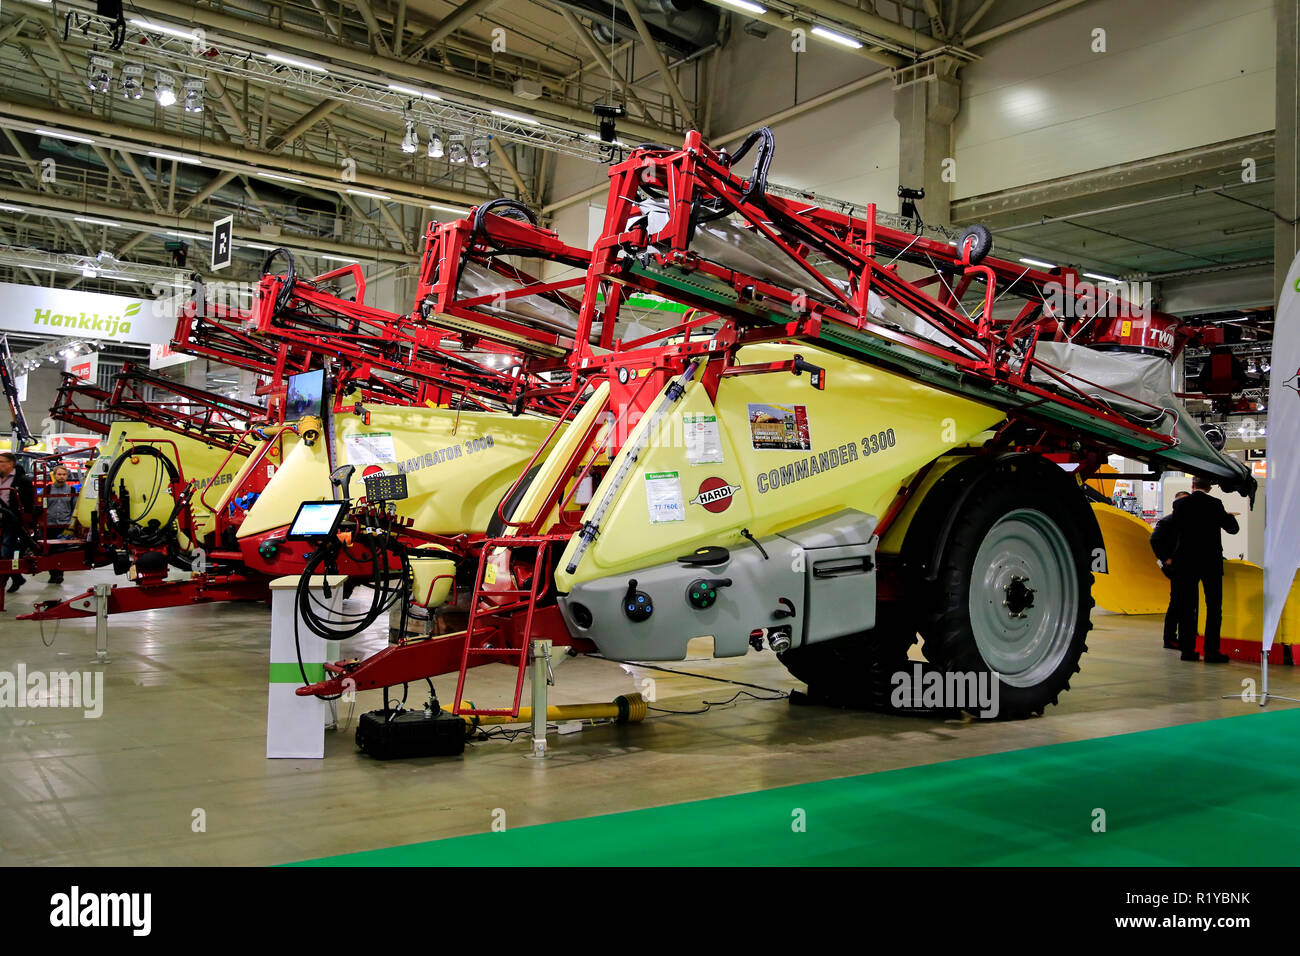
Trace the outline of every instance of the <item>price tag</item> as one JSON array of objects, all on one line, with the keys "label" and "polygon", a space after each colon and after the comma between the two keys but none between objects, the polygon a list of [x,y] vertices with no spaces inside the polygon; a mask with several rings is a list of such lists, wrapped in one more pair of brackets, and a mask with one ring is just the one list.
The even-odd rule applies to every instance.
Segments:
[{"label": "price tag", "polygon": [[647,501],[649,512],[649,519],[652,524],[685,520],[685,510],[679,473],[675,471],[669,472],[649,473],[645,475]]}]

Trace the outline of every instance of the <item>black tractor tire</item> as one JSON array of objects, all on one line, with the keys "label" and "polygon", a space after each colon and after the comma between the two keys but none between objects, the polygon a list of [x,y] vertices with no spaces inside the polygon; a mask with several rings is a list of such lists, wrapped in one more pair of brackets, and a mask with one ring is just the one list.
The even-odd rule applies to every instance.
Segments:
[{"label": "black tractor tire", "polygon": [[871,630],[802,646],[778,654],[778,658],[792,675],[807,685],[809,695],[822,702],[876,709],[887,709],[891,686],[890,679],[894,673],[906,667],[908,649],[918,641],[915,623],[908,623],[904,608],[889,603],[878,606],[876,627]]},{"label": "black tractor tire", "polygon": [[942,672],[999,675],[997,713],[987,714],[970,705],[963,709],[979,716],[1015,719],[1039,714],[1056,702],[1078,669],[1091,625],[1091,529],[1084,524],[1091,514],[1033,468],[1000,467],[995,480],[981,482],[977,492],[964,496],[956,506],[942,551],[928,580],[916,582],[913,593],[919,610],[924,657]]}]

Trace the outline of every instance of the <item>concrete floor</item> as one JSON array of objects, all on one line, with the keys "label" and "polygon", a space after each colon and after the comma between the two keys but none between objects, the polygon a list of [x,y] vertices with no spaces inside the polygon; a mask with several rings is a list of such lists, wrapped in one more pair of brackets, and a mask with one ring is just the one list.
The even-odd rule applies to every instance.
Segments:
[{"label": "concrete floor", "polygon": [[[377,694],[360,694],[353,714],[343,704],[340,731],[327,733],[326,760],[266,760],[264,752],[268,610],[251,604],[174,609],[112,618],[103,716],[94,720],[68,709],[0,709],[0,864],[166,865],[271,864],[486,831],[502,810],[508,826],[515,827],[1251,713],[1258,707],[1219,696],[1241,693],[1243,678],[1258,677],[1258,665],[1193,666],[1160,647],[1159,619],[1098,614],[1083,667],[1070,692],[1042,718],[1016,722],[945,721],[792,706],[784,699],[761,701],[745,697],[701,715],[663,716],[638,725],[590,727],[577,734],[551,738],[552,758],[532,761],[527,736],[470,744],[464,757],[380,763],[357,753],[353,740],[356,715],[381,704]],[[62,590],[36,579],[11,599],[0,621],[0,671],[93,669],[93,620],[63,622],[48,648],[37,624],[12,620],[35,601],[71,595],[108,573],[69,574]],[[742,687],[578,657],[558,667],[552,702],[606,701],[655,680],[656,707],[682,711],[729,698]],[[710,660],[705,646],[689,660],[662,665],[785,691],[800,688],[771,653],[753,653],[741,660]],[[492,665],[473,674],[473,695],[482,702],[513,681],[503,666]],[[1300,697],[1300,672],[1275,666],[1271,682],[1274,694]],[[344,645],[349,655],[381,648],[386,636],[378,631]],[[442,701],[452,700],[455,676],[435,681]],[[207,832],[193,832],[192,821],[201,808]],[[426,690],[413,685],[409,702],[419,707]]]}]

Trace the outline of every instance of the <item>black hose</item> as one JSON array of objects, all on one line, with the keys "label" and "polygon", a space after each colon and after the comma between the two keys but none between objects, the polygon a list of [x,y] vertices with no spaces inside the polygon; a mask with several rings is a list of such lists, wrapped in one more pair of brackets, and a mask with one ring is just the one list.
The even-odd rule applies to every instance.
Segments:
[{"label": "black hose", "polygon": [[[184,502],[183,496],[175,499],[172,510],[166,521],[159,524],[156,519],[147,526],[139,523],[121,510],[122,506],[109,507],[106,512],[110,526],[128,544],[138,547],[155,547],[166,543],[175,536],[175,522]],[[151,445],[141,445],[121,454],[115,458],[106,476],[105,485],[111,495],[115,481],[122,466],[132,457],[153,457],[159,462],[168,479],[167,483],[170,487],[180,481],[179,469],[162,451]],[[151,510],[160,490],[159,486],[142,514],[147,514]],[[125,495],[125,503],[129,506],[129,495]]]},{"label": "black hose", "polygon": [[472,223],[472,238],[483,237],[489,237],[485,224],[485,217],[489,212],[499,216],[508,216],[512,218],[522,218],[535,227],[538,223],[537,214],[525,204],[517,200],[505,198],[497,198],[486,203],[479,205],[474,212]]},{"label": "black hose", "polygon": [[284,311],[292,295],[296,277],[296,269],[294,257],[288,248],[278,247],[270,252],[264,260],[261,270],[263,276],[270,274],[271,265],[276,257],[283,257],[287,264],[287,270],[275,302],[275,311],[277,315]]},{"label": "black hose", "polygon": [[[333,621],[320,614],[310,587],[310,579],[320,568],[327,576],[337,565],[337,558],[343,547],[335,537],[323,542],[308,558],[298,585],[296,597],[300,615],[310,631],[327,640],[345,640],[359,634],[369,627],[398,601],[409,596],[410,568],[405,549],[394,543],[387,528],[382,537],[372,541],[370,534],[360,538],[369,546],[372,573],[365,583],[371,588],[373,597],[368,608],[360,614],[339,615]],[[396,553],[401,562],[395,570],[390,563],[390,553]],[[327,580],[324,591],[326,597],[331,596]],[[328,605],[320,605],[320,610],[329,611]],[[405,627],[406,612],[404,607],[402,623]],[[396,575],[397,581],[395,586],[390,583]]]},{"label": "black hose", "polygon": [[750,133],[735,154],[730,157],[730,165],[740,161],[757,143],[758,147],[754,170],[749,184],[742,194],[742,199],[748,201],[756,192],[761,202],[767,191],[767,178],[775,148],[775,138],[770,128],[763,127]]}]

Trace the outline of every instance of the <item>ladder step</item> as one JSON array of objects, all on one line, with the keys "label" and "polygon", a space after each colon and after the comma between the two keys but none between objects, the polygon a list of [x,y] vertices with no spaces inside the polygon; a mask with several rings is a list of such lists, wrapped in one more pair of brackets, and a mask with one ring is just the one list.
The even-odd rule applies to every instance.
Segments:
[{"label": "ladder step", "polygon": [[519,601],[508,605],[478,607],[474,609],[474,619],[498,615],[524,607],[530,602],[524,601]]},{"label": "ladder step", "polygon": [[526,653],[526,648],[521,649],[515,648],[477,647],[466,647],[466,655],[472,655],[495,656],[503,657],[512,655],[516,657]]}]

